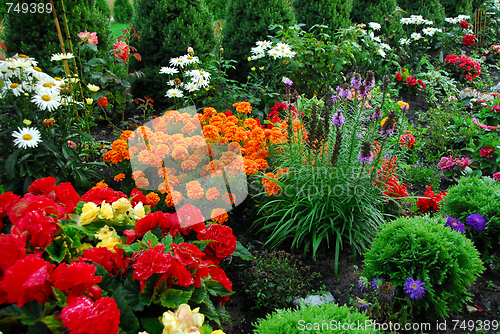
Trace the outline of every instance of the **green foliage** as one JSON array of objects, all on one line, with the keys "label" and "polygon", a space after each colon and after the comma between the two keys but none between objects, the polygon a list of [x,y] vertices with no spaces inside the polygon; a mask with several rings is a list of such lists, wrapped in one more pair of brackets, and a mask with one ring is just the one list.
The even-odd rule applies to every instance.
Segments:
[{"label": "green foliage", "polygon": [[223,30],[223,38],[224,58],[238,61],[234,70],[228,70],[229,77],[242,81],[245,80],[250,69],[247,58],[250,56],[250,51],[257,41],[266,40],[269,33],[268,27],[271,25],[281,25],[286,28],[295,23],[295,19],[294,14],[289,4],[284,0],[251,0],[247,1],[233,0],[229,0],[226,10],[226,21]]},{"label": "green foliage", "polygon": [[445,9],[439,0],[402,0],[398,2],[399,7],[400,7],[410,15],[422,15],[424,19],[433,21],[436,26],[442,26],[444,22],[445,14]]},{"label": "green foliage", "polygon": [[[394,310],[408,309],[407,315],[423,316],[427,319],[437,319],[449,316],[453,312],[461,310],[463,303],[470,300],[470,295],[467,290],[467,286],[474,283],[478,275],[484,271],[479,255],[472,242],[459,232],[455,231],[444,225],[446,220],[440,217],[419,216],[410,218],[404,217],[395,220],[384,225],[369,251],[365,253],[364,262],[365,275],[369,283],[375,278],[382,278],[386,281],[392,282],[396,289],[393,306]],[[426,291],[422,299],[418,300],[412,300],[404,294],[402,287],[409,276],[424,283]]]},{"label": "green foliage", "polygon": [[193,47],[196,53],[200,56],[200,60],[205,60],[208,54],[214,51],[215,41],[212,27],[213,19],[203,0],[177,0],[173,1],[167,0],[139,0],[134,2],[135,10],[132,26],[136,29],[141,38],[140,42],[136,46],[142,56],[142,61],[138,62],[134,60],[130,61],[132,69],[141,71],[146,75],[145,79],[135,81],[132,87],[133,96],[147,96],[154,97],[156,103],[166,103],[166,98],[158,98],[158,92],[166,88],[164,74],[159,73],[161,66],[169,66],[168,62],[170,58],[185,54],[188,47]]},{"label": "green foliage", "polygon": [[105,17],[109,19],[111,16],[111,10],[108,5],[106,0],[96,0],[96,8],[102,12]]},{"label": "green foliage", "polygon": [[205,0],[207,6],[211,11],[215,20],[218,20],[225,19],[226,13],[226,7],[227,1],[225,0]]},{"label": "green foliage", "polygon": [[[371,22],[375,22],[380,24],[384,26],[386,21],[385,21],[384,17],[388,16],[393,13],[397,5],[397,1],[395,0],[369,1],[371,0],[360,0],[356,1],[353,1],[353,7],[350,16],[351,20],[355,23],[362,23],[367,24]],[[383,27],[381,31],[385,31]]]},{"label": "green foliage", "polygon": [[437,165],[431,166],[425,165],[420,162],[416,162],[418,163],[412,165],[403,163],[399,163],[398,167],[399,172],[398,173],[400,177],[403,181],[411,186],[416,186],[431,185],[433,189],[438,189],[441,182],[442,173]]},{"label": "green foliage", "polygon": [[474,18],[473,11],[473,1],[469,0],[440,0],[441,5],[444,7],[446,17],[455,17],[459,15],[468,15]]},{"label": "green foliage", "polygon": [[133,8],[129,1],[130,0],[115,0],[114,2],[114,6],[113,10],[114,14],[114,20],[119,23],[126,23],[130,21],[133,15]]},{"label": "green foliage", "polygon": [[350,22],[350,15],[353,5],[353,0],[341,1],[343,0],[294,0],[293,5],[297,22],[305,24],[305,30],[307,31],[315,25],[323,25],[327,26],[323,32],[331,36],[338,28],[345,28],[349,26]]},{"label": "green foliage", "polygon": [[309,282],[314,278],[314,274],[311,275],[309,267],[304,265],[299,257],[287,253],[283,251],[276,251],[270,252],[264,251],[255,253],[255,259],[249,268],[242,272],[242,279],[244,283],[246,295],[255,303],[252,309],[271,309],[289,306],[293,299],[305,295],[309,286]]},{"label": "green foliage", "polygon": [[307,306],[302,304],[299,309],[279,309],[272,313],[267,315],[265,319],[259,319],[258,322],[253,324],[255,326],[254,333],[259,334],[297,334],[312,330],[316,333],[380,333],[370,325],[358,330],[357,327],[347,330],[339,328],[342,324],[365,324],[371,322],[367,315],[359,313],[355,308],[346,306],[339,306],[333,303],[327,303],[319,306]]},{"label": "green foliage", "polygon": [[479,234],[475,233],[470,233],[476,247],[482,252],[484,258],[494,252],[500,244],[500,208],[498,204],[500,200],[500,182],[488,177],[478,177],[472,176],[461,179],[458,184],[448,188],[448,194],[442,203],[441,209],[442,215],[448,215],[459,220],[465,224],[467,215],[478,213],[485,218],[487,222],[485,230]]},{"label": "green foliage", "polygon": [[[39,63],[39,67],[48,72],[53,66],[49,59],[52,54],[62,52],[53,16],[48,14],[44,15],[27,13],[17,13],[12,11],[6,15],[4,24],[5,30],[5,37],[4,42],[10,54],[20,53],[28,55],[35,58]],[[86,0],[82,1],[72,0],[66,0],[64,3],[67,21],[69,28],[70,36],[67,37],[62,12],[61,1],[54,2],[55,9],[57,14],[65,46],[66,53],[71,51],[67,41],[71,38],[74,48],[80,40],[77,36],[80,32],[88,31],[97,33],[98,41],[98,57],[107,59],[107,50],[112,49],[113,41],[113,37],[109,26],[109,22],[105,15],[96,8],[94,0]],[[49,3],[49,0],[37,0],[31,2],[40,3]]]}]

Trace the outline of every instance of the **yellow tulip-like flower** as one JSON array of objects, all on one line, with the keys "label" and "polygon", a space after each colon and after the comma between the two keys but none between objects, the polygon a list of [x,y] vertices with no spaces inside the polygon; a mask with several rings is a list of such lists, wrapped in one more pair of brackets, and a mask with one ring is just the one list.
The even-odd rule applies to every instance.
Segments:
[{"label": "yellow tulip-like flower", "polygon": [[85,98],[86,102],[88,105],[92,105],[93,101],[93,98]]},{"label": "yellow tulip-like flower", "polygon": [[100,208],[100,216],[105,219],[112,219],[114,215],[113,209],[111,205],[110,204],[103,201]]},{"label": "yellow tulip-like flower", "polygon": [[94,234],[94,238],[95,237],[100,240],[105,240],[103,239],[109,238],[115,235],[116,235],[115,231],[110,229],[109,226],[105,225],[104,227],[100,229],[97,233]]},{"label": "yellow tulip-like flower", "polygon": [[91,202],[90,202],[83,204],[82,211],[78,223],[80,226],[89,224],[93,221],[94,221],[97,216],[99,212],[97,205]]},{"label": "yellow tulip-like flower", "polygon": [[120,238],[114,237],[107,237],[109,238],[105,238],[95,246],[98,247],[104,247],[111,251],[111,252],[116,253],[116,251],[114,248],[115,246],[123,244]]},{"label": "yellow tulip-like flower", "polygon": [[145,210],[142,202],[140,202],[136,204],[136,205],[133,209],[133,211],[132,218],[137,220],[140,219],[144,218],[145,214]]},{"label": "yellow tulip-like flower", "polygon": [[96,92],[100,90],[101,89],[97,86],[89,83],[87,86],[88,89],[92,92]]},{"label": "yellow tulip-like flower", "polygon": [[216,330],[211,333],[212,334],[226,334],[221,330]]},{"label": "yellow tulip-like flower", "polygon": [[120,198],[112,204],[112,208],[121,213],[123,213],[131,209],[132,207],[132,206],[129,200],[125,198]]}]

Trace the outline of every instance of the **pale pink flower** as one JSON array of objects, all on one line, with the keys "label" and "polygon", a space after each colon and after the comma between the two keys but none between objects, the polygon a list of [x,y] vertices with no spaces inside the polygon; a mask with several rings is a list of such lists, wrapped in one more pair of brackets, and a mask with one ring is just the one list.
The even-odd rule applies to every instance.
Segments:
[{"label": "pale pink flower", "polygon": [[90,33],[87,31],[83,32],[80,32],[77,36],[83,41],[85,41],[89,44],[97,45],[98,43],[98,39],[96,33],[97,32]]}]

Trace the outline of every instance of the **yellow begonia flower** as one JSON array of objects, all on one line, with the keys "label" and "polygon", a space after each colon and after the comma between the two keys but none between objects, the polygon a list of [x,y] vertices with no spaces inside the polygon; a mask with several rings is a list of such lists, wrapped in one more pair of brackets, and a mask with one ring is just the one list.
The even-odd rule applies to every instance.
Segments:
[{"label": "yellow begonia flower", "polygon": [[114,237],[109,237],[104,239],[95,246],[98,247],[104,247],[111,251],[111,252],[116,253],[116,251],[114,248],[115,246],[123,244],[120,238]]},{"label": "yellow begonia flower", "polygon": [[85,98],[86,102],[88,105],[92,105],[93,101],[93,99],[91,98]]},{"label": "yellow begonia flower", "polygon": [[93,92],[96,92],[100,90],[101,89],[97,86],[89,83],[87,86],[88,89]]},{"label": "yellow begonia flower", "polygon": [[189,333],[199,333],[199,331],[193,331],[202,327],[204,320],[204,315],[199,312],[199,307],[192,310],[188,304],[181,304],[174,314],[170,311],[168,311],[163,314],[162,322],[164,326],[163,334],[168,334],[187,333],[189,330]]},{"label": "yellow begonia flower", "polygon": [[109,238],[115,235],[116,235],[115,231],[110,229],[107,225],[102,228],[96,233],[93,236],[100,240],[105,240],[103,239]]},{"label": "yellow begonia flower", "polygon": [[112,208],[120,212],[125,212],[132,208],[131,204],[129,200],[125,198],[121,198],[116,201],[112,203]]},{"label": "yellow begonia flower", "polygon": [[93,245],[89,243],[82,243],[82,247],[78,247],[77,250],[79,252],[81,252],[87,249],[93,248]]},{"label": "yellow begonia flower", "polygon": [[113,209],[111,205],[110,204],[103,201],[103,203],[101,205],[100,211],[100,215],[105,219],[112,219],[114,215]]},{"label": "yellow begonia flower", "polygon": [[136,204],[136,205],[133,209],[133,218],[137,220],[137,219],[141,219],[144,218],[145,214],[145,210],[142,202],[140,202]]},{"label": "yellow begonia flower", "polygon": [[211,333],[212,334],[226,334],[221,330],[216,330]]},{"label": "yellow begonia flower", "polygon": [[83,204],[82,211],[78,223],[78,225],[82,226],[83,225],[90,224],[97,216],[99,212],[97,205],[91,202],[90,202]]}]

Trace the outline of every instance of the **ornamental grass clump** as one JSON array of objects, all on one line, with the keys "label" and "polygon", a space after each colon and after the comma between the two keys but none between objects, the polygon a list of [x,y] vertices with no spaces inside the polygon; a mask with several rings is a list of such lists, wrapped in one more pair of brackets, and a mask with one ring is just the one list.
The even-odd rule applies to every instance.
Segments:
[{"label": "ornamental grass clump", "polygon": [[483,260],[486,260],[496,252],[496,259],[499,256],[497,251],[500,244],[500,208],[498,204],[500,201],[500,182],[490,177],[483,177],[472,176],[460,179],[459,183],[448,188],[448,194],[444,199],[441,206],[441,213],[451,217],[460,221],[467,229],[466,235],[472,239],[475,245],[482,255]]},{"label": "ornamental grass clump", "polygon": [[389,282],[394,285],[396,291],[389,307],[382,308],[383,312],[372,312],[381,315],[382,319],[400,322],[407,322],[420,317],[427,319],[440,319],[462,309],[463,303],[471,300],[471,296],[467,289],[484,270],[480,256],[473,243],[461,233],[446,226],[446,219],[441,217],[431,218],[427,215],[410,218],[404,217],[385,224],[381,229],[379,235],[372,244],[371,249],[364,254],[364,267],[363,280],[360,286],[369,288],[368,282],[373,281],[375,290],[379,290],[382,282]]}]

